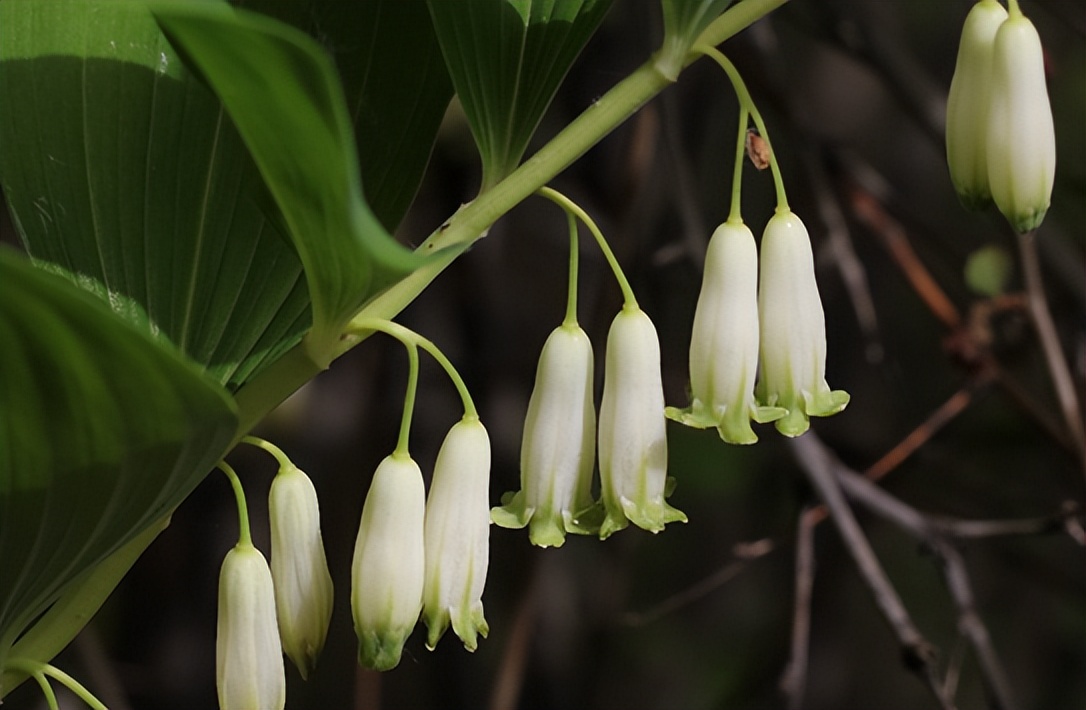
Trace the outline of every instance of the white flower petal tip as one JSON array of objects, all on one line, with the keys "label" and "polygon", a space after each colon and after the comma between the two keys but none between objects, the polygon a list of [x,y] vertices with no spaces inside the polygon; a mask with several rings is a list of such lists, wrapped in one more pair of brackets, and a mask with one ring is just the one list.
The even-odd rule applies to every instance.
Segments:
[{"label": "white flower petal tip", "polygon": [[450,624],[468,651],[475,651],[478,635],[486,636],[490,632],[483,613],[482,597],[488,569],[490,511],[488,502],[491,451],[488,433],[477,417],[466,417],[450,429],[438,454],[426,509],[425,528],[425,548],[426,570],[423,598],[423,619],[428,628],[427,646],[433,649]]},{"label": "white flower petal tip", "polygon": [[521,452],[521,491],[503,497],[503,506],[492,511],[492,518],[497,525],[510,528],[529,527],[530,542],[541,547],[562,546],[567,533],[594,534],[596,530],[588,530],[574,522],[574,513],[592,504],[591,483],[595,459],[596,418],[593,397],[593,350],[587,335],[578,326],[566,324],[557,328],[549,335],[541,353],[524,428]]},{"label": "white flower petal tip", "polygon": [[[685,514],[664,502],[667,483],[667,442],[658,335],[649,317],[637,307],[624,307],[613,321],[608,336],[603,394],[599,422],[599,451],[602,497],[602,517],[598,536],[605,538],[631,523],[656,533],[668,523],[687,520]],[[600,515],[589,510],[575,516],[580,521],[592,521]]]},{"label": "white flower petal tip", "polygon": [[272,576],[264,556],[251,544],[239,543],[224,558],[219,579],[216,657],[216,676],[219,705],[222,710],[250,710],[254,709],[283,710],[286,701],[285,672],[276,619],[276,611]]},{"label": "white flower petal tip", "polygon": [[966,18],[959,46],[955,70],[948,95],[946,125],[947,160],[952,182],[963,205],[969,209],[982,209],[992,202],[988,176],[987,139],[988,115],[991,97],[993,47],[997,30],[1007,17],[1007,12],[997,0],[982,0],[973,6]]},{"label": "white flower petal tip", "polygon": [[274,478],[269,495],[269,507],[272,547],[271,572],[274,582],[279,631],[284,651],[305,679],[314,667],[325,642],[331,617],[334,592],[320,529],[320,514],[316,491],[309,477],[299,469],[292,466],[283,469]]},{"label": "white flower petal tip", "polygon": [[987,128],[987,152],[988,176],[993,200],[1017,233],[1028,233],[1040,225],[1049,207],[1055,174],[1056,150],[1053,118],[1046,86],[1043,51],[1039,35],[1031,22],[1019,13],[1012,15],[998,27],[992,52],[992,83]]},{"label": "white flower petal tip", "polygon": [[415,461],[406,455],[394,454],[385,458],[377,468],[364,504],[352,562],[352,613],[359,644],[359,663],[365,667],[376,670],[388,670],[398,665],[404,643],[416,624],[421,610],[425,575],[424,548],[425,489],[421,472]]},{"label": "white flower petal tip", "polygon": [[843,410],[849,401],[849,395],[843,391],[830,390],[825,378],[826,343],[824,314],[814,273],[813,256],[807,231],[801,220],[791,211],[781,211],[769,220],[763,237],[760,270],[759,308],[761,329],[760,361],[761,371],[756,393],[762,406],[784,410],[786,414],[775,421],[777,430],[788,436],[798,436],[808,429],[810,416],[829,416]]}]

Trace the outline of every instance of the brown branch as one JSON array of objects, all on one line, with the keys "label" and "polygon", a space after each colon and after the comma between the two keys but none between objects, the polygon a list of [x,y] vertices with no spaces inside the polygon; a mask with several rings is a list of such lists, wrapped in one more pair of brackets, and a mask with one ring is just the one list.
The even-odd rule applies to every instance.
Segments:
[{"label": "brown branch", "polygon": [[530,645],[533,634],[538,606],[537,601],[541,566],[538,562],[534,567],[533,573],[516,610],[513,623],[492,690],[489,706],[489,710],[512,710],[518,707],[529,655]]},{"label": "brown branch", "polygon": [[919,631],[878,560],[846,500],[835,470],[837,466],[826,449],[812,433],[791,441],[797,460],[830,512],[830,516],[881,612],[901,646],[906,666],[920,675],[943,710],[954,710],[954,703],[945,694],[936,664],[936,650]]},{"label": "brown branch", "polygon": [[800,513],[797,529],[795,572],[795,592],[793,620],[790,648],[790,659],[781,679],[780,686],[788,701],[788,710],[798,710],[802,708],[806,685],[808,664],[811,610],[811,600],[815,570],[814,543],[814,530],[820,519],[813,508],[804,508]]}]

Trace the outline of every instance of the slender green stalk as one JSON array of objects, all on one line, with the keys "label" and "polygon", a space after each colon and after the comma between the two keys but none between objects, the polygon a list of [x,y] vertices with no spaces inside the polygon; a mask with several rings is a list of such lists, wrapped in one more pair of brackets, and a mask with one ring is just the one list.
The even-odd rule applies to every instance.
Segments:
[{"label": "slender green stalk", "polygon": [[355,319],[351,325],[351,333],[363,339],[370,332],[383,332],[399,340],[407,346],[415,346],[424,350],[434,358],[447,374],[457,390],[463,404],[465,417],[478,417],[477,411],[466,384],[451,362],[433,342],[417,333],[395,322],[382,319]]},{"label": "slender green stalk", "polygon": [[254,446],[267,452],[275,458],[281,469],[288,469],[293,467],[293,464],[287,455],[281,449],[270,442],[258,437],[248,435],[241,438],[240,442]]},{"label": "slender green stalk", "polygon": [[47,678],[44,673],[38,671],[31,674],[33,679],[37,682],[46,700],[48,706],[50,710],[59,710],[58,702],[55,694]]},{"label": "slender green stalk", "polygon": [[[61,683],[77,696],[93,710],[108,710],[105,705],[80,683],[70,675],[48,663],[28,658],[12,658],[7,662],[6,667],[15,670],[23,672],[37,680],[47,694],[47,700],[53,695],[52,691],[44,677],[50,677]],[[53,696],[49,707],[55,707],[55,696]]]},{"label": "slender green stalk", "polygon": [[392,454],[402,456],[409,456],[409,443],[410,427],[416,398],[419,370],[418,348],[412,343],[405,343],[409,362],[409,371],[403,411],[397,445]]},{"label": "slender green stalk", "polygon": [[745,147],[748,129],[749,113],[748,109],[741,105],[740,112],[737,147],[733,172],[733,178],[730,211],[727,221],[731,223],[742,223],[741,204],[742,171],[745,158]]},{"label": "slender green stalk", "polygon": [[239,522],[239,536],[238,545],[252,545],[251,534],[245,494],[240,479],[232,467],[224,461],[220,461],[217,466],[228,478],[232,487],[236,500]]},{"label": "slender green stalk", "polygon": [[547,187],[541,187],[536,193],[546,198],[557,204],[569,214],[576,215],[588,228],[593,235],[611,268],[623,294],[624,302],[624,308],[637,308],[637,303],[634,293],[617,260],[602,233],[592,218],[574,202],[554,189]]},{"label": "slender green stalk", "polygon": [[766,127],[760,113],[753,101],[746,86],[734,65],[718,50],[714,47],[698,44],[693,51],[703,54],[713,60],[725,71],[734,87],[741,106],[749,111],[755,122],[761,136],[770,147],[770,162],[777,195],[777,211],[787,211],[789,207],[782,178],[775,151],[772,146]]},{"label": "slender green stalk", "polygon": [[1019,6],[1018,0],[1008,0],[1008,16],[1011,18],[1023,16],[1021,10]]},{"label": "slender green stalk", "polygon": [[576,218],[571,212],[566,213],[570,237],[569,270],[567,290],[567,307],[562,326],[573,327],[578,326],[577,313],[578,279],[579,254],[578,227]]}]

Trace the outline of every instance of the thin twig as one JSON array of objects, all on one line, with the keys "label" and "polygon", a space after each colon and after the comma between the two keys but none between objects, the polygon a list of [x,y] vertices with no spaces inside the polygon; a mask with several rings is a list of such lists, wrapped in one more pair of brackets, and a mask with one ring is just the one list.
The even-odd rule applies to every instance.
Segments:
[{"label": "thin twig", "polygon": [[935,649],[923,636],[915,625],[864,534],[846,500],[835,472],[836,467],[828,451],[812,434],[808,434],[791,441],[801,467],[829,510],[834,523],[883,616],[898,639],[902,649],[906,666],[920,675],[943,710],[953,710],[955,704],[943,693],[943,685],[936,666]]},{"label": "thin twig", "polygon": [[1062,350],[1057,332],[1049,310],[1036,248],[1036,231],[1017,235],[1027,295],[1030,315],[1037,333],[1062,413],[1086,474],[1086,433],[1084,429],[1074,382]]},{"label": "thin twig", "polygon": [[795,596],[789,661],[780,683],[782,691],[788,699],[788,710],[798,710],[802,708],[806,687],[808,665],[811,611],[811,600],[815,570],[814,541],[814,530],[819,521],[814,508],[803,508],[800,514],[797,529],[795,573]]},{"label": "thin twig", "polygon": [[512,710],[518,706],[529,656],[529,652],[538,609],[537,598],[540,579],[540,564],[536,564],[532,576],[516,610],[512,627],[491,694],[489,706],[490,710]]}]

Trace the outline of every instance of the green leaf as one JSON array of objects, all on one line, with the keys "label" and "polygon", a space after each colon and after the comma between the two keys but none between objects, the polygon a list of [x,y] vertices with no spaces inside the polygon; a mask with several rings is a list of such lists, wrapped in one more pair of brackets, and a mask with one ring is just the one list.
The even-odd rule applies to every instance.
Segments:
[{"label": "green leaf", "polygon": [[517,167],[537,126],[569,68],[599,24],[610,5],[610,0],[492,0],[466,3],[430,0],[429,6],[446,64],[470,125],[483,161],[483,191],[502,179]]},{"label": "green leaf", "polygon": [[15,637],[79,576],[177,506],[222,455],[235,435],[236,417],[231,397],[177,352],[117,317],[103,302],[59,277],[36,268],[25,258],[6,248],[0,250],[0,279],[6,297],[0,300],[0,483],[0,666]]},{"label": "green leaf", "polygon": [[118,314],[148,333],[170,341],[233,390],[300,340],[309,325],[309,298],[298,255],[274,224],[282,218],[263,209],[265,187],[246,149],[216,98],[186,71],[142,3],[3,0],[0,9],[0,180],[24,244],[32,255],[108,302]]},{"label": "green leaf", "polygon": [[316,361],[327,361],[345,323],[370,296],[415,269],[425,260],[391,239],[363,199],[355,145],[344,94],[331,61],[316,41],[294,28],[264,16],[232,9],[219,3],[157,4],[151,5],[157,21],[220,97],[249,149],[289,227],[290,236],[305,267],[313,313],[313,329],[309,337],[310,352]]},{"label": "green leaf", "polygon": [[670,79],[675,80],[681,70],[687,53],[704,30],[731,5],[733,0],[661,0],[665,34],[664,40],[657,66]]},{"label": "green leaf", "polygon": [[292,24],[318,40],[332,57],[341,78],[359,152],[362,183],[367,202],[384,227],[391,232],[397,227],[414,197],[423,176],[440,125],[453,92],[425,0],[368,0],[364,2],[345,2],[341,0],[249,0],[244,6]]}]

